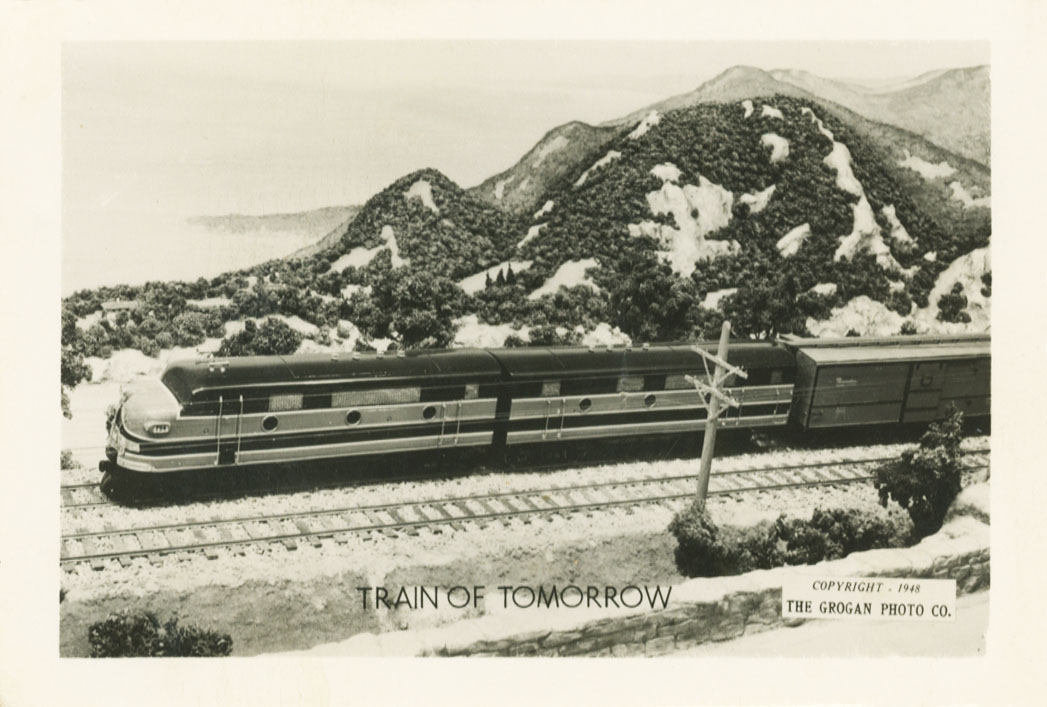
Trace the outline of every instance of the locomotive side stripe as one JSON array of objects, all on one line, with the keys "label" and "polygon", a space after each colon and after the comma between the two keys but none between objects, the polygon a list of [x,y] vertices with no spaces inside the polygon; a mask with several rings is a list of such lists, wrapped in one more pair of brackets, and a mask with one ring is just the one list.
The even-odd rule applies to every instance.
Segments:
[{"label": "locomotive side stripe", "polygon": [[[439,421],[409,426],[363,429],[350,428],[316,432],[274,434],[263,437],[241,438],[241,452],[303,447],[314,445],[340,444],[421,437],[440,438],[442,429],[444,439],[453,437],[456,431],[460,434],[494,431],[497,425],[495,420],[463,421],[457,431],[455,421],[451,419],[445,424]],[[660,409],[570,416],[563,418],[563,429],[582,429],[688,421],[700,421],[706,419],[707,411],[702,407]],[[141,443],[139,454],[143,456],[166,456],[170,455],[216,453],[216,444],[214,440],[197,442],[155,442]],[[787,407],[783,404],[745,405],[743,416],[731,419],[735,426],[743,426],[746,419],[776,415],[787,416]],[[545,418],[526,418],[507,421],[506,430],[510,438],[514,433],[545,429]],[[223,446],[236,440],[229,436],[223,436]],[[555,430],[561,423],[557,417]]]}]

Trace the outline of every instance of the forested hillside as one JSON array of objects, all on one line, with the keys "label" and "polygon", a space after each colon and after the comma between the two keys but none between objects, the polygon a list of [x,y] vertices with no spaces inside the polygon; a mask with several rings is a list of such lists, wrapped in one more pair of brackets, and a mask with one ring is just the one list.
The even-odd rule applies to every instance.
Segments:
[{"label": "forested hillside", "polygon": [[[577,159],[563,161],[533,211],[502,210],[464,190],[433,169],[404,176],[370,199],[326,249],[191,283],[160,283],[78,292],[64,301],[63,338],[67,350],[82,356],[104,356],[118,348],[135,348],[153,355],[159,349],[225,339],[224,352],[398,346],[503,345],[590,341],[596,332],[643,342],[715,337],[724,316],[731,319],[736,335],[767,339],[779,334],[888,333],[987,328],[991,285],[988,251],[991,223],[988,170],[914,136],[799,97],[778,95],[647,112]],[[134,300],[138,307],[114,317],[100,315],[103,300]],[[244,320],[280,316],[264,328],[244,330]]]}]

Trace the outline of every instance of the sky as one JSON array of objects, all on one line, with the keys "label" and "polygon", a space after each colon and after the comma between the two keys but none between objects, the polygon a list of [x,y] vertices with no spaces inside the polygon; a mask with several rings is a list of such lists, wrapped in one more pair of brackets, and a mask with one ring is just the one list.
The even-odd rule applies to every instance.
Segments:
[{"label": "sky", "polygon": [[[62,58],[63,214],[65,224],[103,223],[110,216],[286,213],[331,205],[359,204],[396,179],[418,168],[435,167],[466,188],[511,166],[551,128],[571,120],[599,123],[619,117],[670,95],[686,92],[733,65],[801,69],[823,76],[868,80],[909,77],[931,70],[989,63],[989,44],[984,42],[823,42],[386,41],[284,42],[190,42],[65,43]],[[91,237],[86,224],[76,237]]]}]

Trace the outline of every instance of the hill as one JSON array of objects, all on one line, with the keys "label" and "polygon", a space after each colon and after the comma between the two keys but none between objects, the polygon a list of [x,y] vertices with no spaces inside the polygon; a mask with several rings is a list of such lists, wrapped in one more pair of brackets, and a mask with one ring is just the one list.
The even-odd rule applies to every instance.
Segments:
[{"label": "hill", "polygon": [[487,203],[515,214],[520,214],[534,210],[543,194],[560,186],[576,166],[597,154],[620,131],[614,127],[598,128],[576,121],[557,127],[550,131],[526,154],[511,168],[492,177],[475,187],[471,188],[469,192]]},{"label": "hill", "polygon": [[909,81],[873,88],[857,83],[822,78],[806,72],[791,70],[772,71],[771,76],[777,80],[803,89],[814,95],[842,105],[870,119],[898,127],[922,136],[939,146],[986,166],[990,165],[990,83],[988,66],[974,67],[930,72]]},{"label": "hill", "polygon": [[[324,249],[191,283],[154,283],[77,293],[63,303],[74,319],[90,317],[104,299],[136,299],[143,303],[123,329],[85,321],[84,354],[127,346],[141,347],[160,335],[184,347],[246,319],[280,314],[306,334],[305,347],[492,345],[529,343],[686,340],[714,337],[726,316],[740,336],[769,339],[779,334],[892,334],[901,331],[946,331],[989,327],[991,207],[989,169],[934,145],[915,134],[871,120],[757,70],[739,69],[725,73],[692,95],[670,99],[615,125],[554,131],[520,161],[518,175],[542,173],[543,189],[513,191],[503,182],[500,201],[517,200],[508,210],[491,204],[500,178],[468,192],[432,168],[403,176],[367,201],[348,224],[324,238]],[[748,97],[785,84],[785,93]]]}]

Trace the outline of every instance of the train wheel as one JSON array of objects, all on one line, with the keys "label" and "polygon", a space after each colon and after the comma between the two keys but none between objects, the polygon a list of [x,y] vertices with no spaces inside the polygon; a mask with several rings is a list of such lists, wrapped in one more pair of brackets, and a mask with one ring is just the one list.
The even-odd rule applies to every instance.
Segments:
[{"label": "train wheel", "polygon": [[99,485],[101,492],[108,498],[113,499],[115,488],[116,487],[115,480],[111,471],[105,471]]}]

